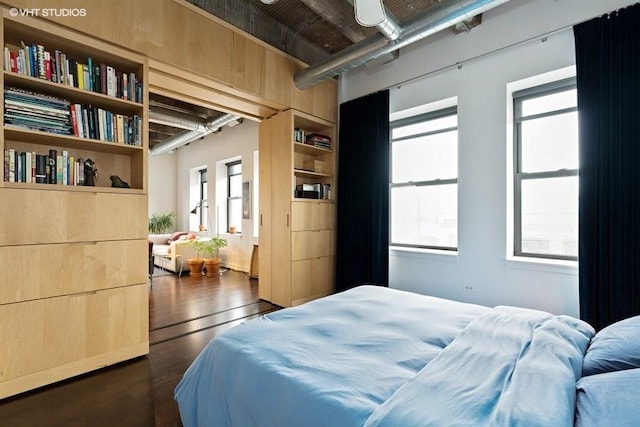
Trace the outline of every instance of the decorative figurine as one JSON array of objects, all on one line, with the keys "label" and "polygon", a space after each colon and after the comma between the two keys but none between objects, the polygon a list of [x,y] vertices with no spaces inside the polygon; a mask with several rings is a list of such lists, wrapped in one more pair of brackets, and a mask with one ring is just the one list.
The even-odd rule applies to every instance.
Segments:
[{"label": "decorative figurine", "polygon": [[130,188],[129,184],[121,179],[119,176],[115,175],[111,175],[110,178],[112,183],[112,187],[119,188]]},{"label": "decorative figurine", "polygon": [[97,177],[97,173],[98,171],[94,161],[88,158],[84,163],[84,173],[85,177],[84,184],[86,186],[95,186],[95,180]]}]

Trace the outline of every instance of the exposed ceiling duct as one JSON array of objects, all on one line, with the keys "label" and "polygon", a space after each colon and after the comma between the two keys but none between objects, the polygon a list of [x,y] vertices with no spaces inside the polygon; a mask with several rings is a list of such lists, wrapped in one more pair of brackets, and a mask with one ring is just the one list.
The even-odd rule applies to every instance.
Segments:
[{"label": "exposed ceiling duct", "polygon": [[178,127],[193,125],[193,128],[169,138],[162,142],[157,144],[150,149],[150,154],[157,155],[167,153],[193,141],[215,132],[226,125],[236,126],[242,119],[237,115],[231,114],[225,114],[217,118],[201,122],[198,122],[192,119],[188,120],[182,117],[176,117],[166,114],[155,112],[153,115],[155,120],[163,120],[173,126]]},{"label": "exposed ceiling duct", "polygon": [[196,130],[202,127],[205,121],[199,118],[193,118],[195,116],[184,113],[177,112],[162,108],[154,108],[149,110],[149,122],[151,123],[188,130]]},{"label": "exposed ceiling duct", "polygon": [[302,90],[340,74],[358,67],[381,56],[394,52],[415,42],[459,23],[507,2],[510,0],[443,0],[440,5],[430,9],[426,12],[419,15],[400,28],[400,37],[393,41],[380,34],[375,34],[345,49],[314,65],[295,73],[294,79],[296,86]]}]

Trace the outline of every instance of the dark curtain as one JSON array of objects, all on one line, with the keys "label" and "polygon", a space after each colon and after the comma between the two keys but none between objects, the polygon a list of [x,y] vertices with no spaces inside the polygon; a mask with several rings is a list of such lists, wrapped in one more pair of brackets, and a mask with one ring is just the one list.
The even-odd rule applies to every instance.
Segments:
[{"label": "dark curtain", "polygon": [[388,285],[389,203],[389,175],[390,165],[389,126],[389,91],[386,90],[341,104],[338,159],[337,218],[337,250],[336,291],[342,291],[364,283]]},{"label": "dark curtain", "polygon": [[640,314],[640,3],[574,27],[576,55],[580,145],[579,257],[580,317],[594,326],[598,330],[622,318]]}]

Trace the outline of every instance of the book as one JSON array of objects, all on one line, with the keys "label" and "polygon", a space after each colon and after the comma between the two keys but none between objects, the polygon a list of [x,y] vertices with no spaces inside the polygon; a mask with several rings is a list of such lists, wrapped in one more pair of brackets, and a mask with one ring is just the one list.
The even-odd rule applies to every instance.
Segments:
[{"label": "book", "polygon": [[57,150],[53,149],[49,149],[48,162],[49,168],[48,173],[49,177],[48,182],[50,184],[57,184]]},{"label": "book", "polygon": [[48,159],[46,155],[36,154],[36,168],[35,183],[47,183],[46,168]]}]

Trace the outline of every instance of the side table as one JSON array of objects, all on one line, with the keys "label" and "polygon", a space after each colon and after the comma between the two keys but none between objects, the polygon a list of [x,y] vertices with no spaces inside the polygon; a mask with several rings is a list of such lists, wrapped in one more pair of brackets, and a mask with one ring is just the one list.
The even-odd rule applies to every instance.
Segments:
[{"label": "side table", "polygon": [[[163,276],[168,273],[167,263],[175,259],[177,261],[181,256],[181,254],[168,253],[157,251],[159,252],[154,252],[154,256],[159,257],[161,261],[159,267],[164,273],[160,275]],[[182,274],[183,265],[181,262],[180,265],[179,278]]]}]

